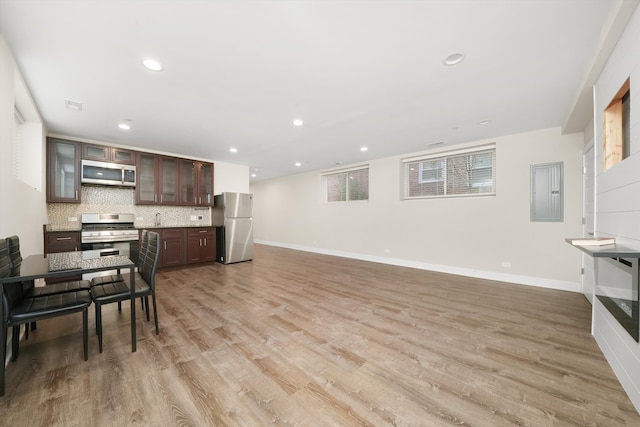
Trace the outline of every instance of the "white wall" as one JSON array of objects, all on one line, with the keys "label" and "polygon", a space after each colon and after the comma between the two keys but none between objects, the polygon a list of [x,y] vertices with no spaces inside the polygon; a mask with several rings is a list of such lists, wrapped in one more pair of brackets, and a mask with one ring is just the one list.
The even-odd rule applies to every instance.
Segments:
[{"label": "white wall", "polygon": [[[596,195],[596,234],[614,236],[618,242],[640,250],[640,112],[640,41],[640,8],[636,10],[595,85],[594,94],[595,113]],[[636,407],[640,410],[640,346],[619,324],[597,298],[594,303],[594,315],[593,324],[594,336],[619,379]],[[631,85],[631,156],[607,170],[603,172],[603,131],[602,127],[604,110],[629,76]]]},{"label": "white wall", "polygon": [[[20,237],[23,256],[42,252],[43,248],[42,225],[47,222],[44,180],[44,140],[45,130],[32,103],[23,101],[30,98],[22,81],[13,57],[6,44],[4,39],[0,34],[0,153],[0,207],[0,238],[16,234]],[[27,156],[28,164],[20,172],[15,170],[15,155],[14,138],[17,132],[14,116],[14,108],[17,98],[23,100],[20,106],[24,117],[28,121],[20,133],[26,147],[30,147]]]},{"label": "white wall", "polygon": [[[574,291],[580,291],[580,253],[563,241],[565,237],[579,236],[581,232],[582,164],[583,133],[561,136],[559,127],[468,144],[477,145],[495,141],[497,152],[497,195],[488,197],[401,200],[401,159],[418,153],[380,159],[369,162],[370,196],[368,202],[328,203],[323,201],[322,179],[317,172],[255,182],[250,186],[254,197],[254,237],[257,242],[394,264]],[[530,222],[530,166],[535,163],[564,162],[564,222]],[[501,266],[503,262],[511,263],[511,268]]]},{"label": "white wall", "polygon": [[249,180],[249,166],[232,164],[221,162],[215,162],[214,171],[214,194],[219,194],[223,192],[232,192],[249,193],[250,189]]}]

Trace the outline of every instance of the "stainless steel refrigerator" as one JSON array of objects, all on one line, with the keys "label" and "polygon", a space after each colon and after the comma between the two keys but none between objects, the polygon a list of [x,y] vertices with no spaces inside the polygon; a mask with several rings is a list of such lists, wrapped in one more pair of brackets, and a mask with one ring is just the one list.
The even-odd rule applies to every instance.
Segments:
[{"label": "stainless steel refrigerator", "polygon": [[218,226],[216,239],[217,241],[217,261],[227,264],[251,260],[253,257],[253,229],[252,206],[253,198],[252,194],[227,192],[214,196],[213,221],[213,225]]}]

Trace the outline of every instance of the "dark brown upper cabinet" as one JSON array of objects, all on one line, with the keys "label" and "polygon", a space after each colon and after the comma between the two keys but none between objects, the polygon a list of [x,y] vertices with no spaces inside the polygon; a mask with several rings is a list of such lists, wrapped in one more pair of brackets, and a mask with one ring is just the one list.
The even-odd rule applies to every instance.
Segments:
[{"label": "dark brown upper cabinet", "polygon": [[135,165],[136,160],[135,151],[114,147],[83,143],[82,146],[82,159],[116,163],[123,164]]},{"label": "dark brown upper cabinet", "polygon": [[213,164],[204,162],[182,159],[180,163],[180,205],[209,206],[213,206]]},{"label": "dark brown upper cabinet", "polygon": [[169,205],[174,205],[178,204],[178,178],[179,162],[177,158],[170,157],[146,153],[138,153],[136,165],[137,172],[136,195],[136,204]]},{"label": "dark brown upper cabinet", "polygon": [[80,186],[80,175],[81,143],[54,138],[47,138],[47,169],[46,173],[47,179],[47,202],[81,203]]},{"label": "dark brown upper cabinet", "polygon": [[136,204],[159,204],[158,181],[159,170],[158,165],[158,156],[153,154],[144,153],[138,152],[136,158],[137,158],[136,165],[137,178],[135,194],[136,196]]}]

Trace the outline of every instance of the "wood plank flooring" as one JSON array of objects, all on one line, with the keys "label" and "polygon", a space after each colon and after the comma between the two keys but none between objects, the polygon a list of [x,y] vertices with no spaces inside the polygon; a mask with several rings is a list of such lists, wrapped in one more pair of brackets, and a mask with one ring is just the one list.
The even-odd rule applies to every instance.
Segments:
[{"label": "wood plank flooring", "polygon": [[90,317],[90,361],[82,361],[81,315],[39,322],[38,329],[22,342],[19,360],[8,365],[6,395],[0,399],[0,425],[15,426],[210,426],[253,426],[276,425],[315,426],[587,426],[639,426],[640,419],[590,334],[590,305],[580,294],[475,279],[257,245],[254,261],[224,266],[215,264],[157,273],[160,335],[154,333],[153,322],[138,318],[138,352],[130,353],[128,304],[119,313],[115,305],[104,307],[104,353],[98,354],[92,313]]}]

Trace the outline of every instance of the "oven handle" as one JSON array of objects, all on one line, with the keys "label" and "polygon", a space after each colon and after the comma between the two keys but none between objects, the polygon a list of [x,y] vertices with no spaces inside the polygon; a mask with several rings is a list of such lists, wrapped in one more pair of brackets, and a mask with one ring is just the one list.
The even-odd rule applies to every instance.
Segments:
[{"label": "oven handle", "polygon": [[118,249],[114,249],[116,250],[101,250],[100,253],[100,257],[107,256],[115,255],[119,255],[120,254],[120,250]]}]

